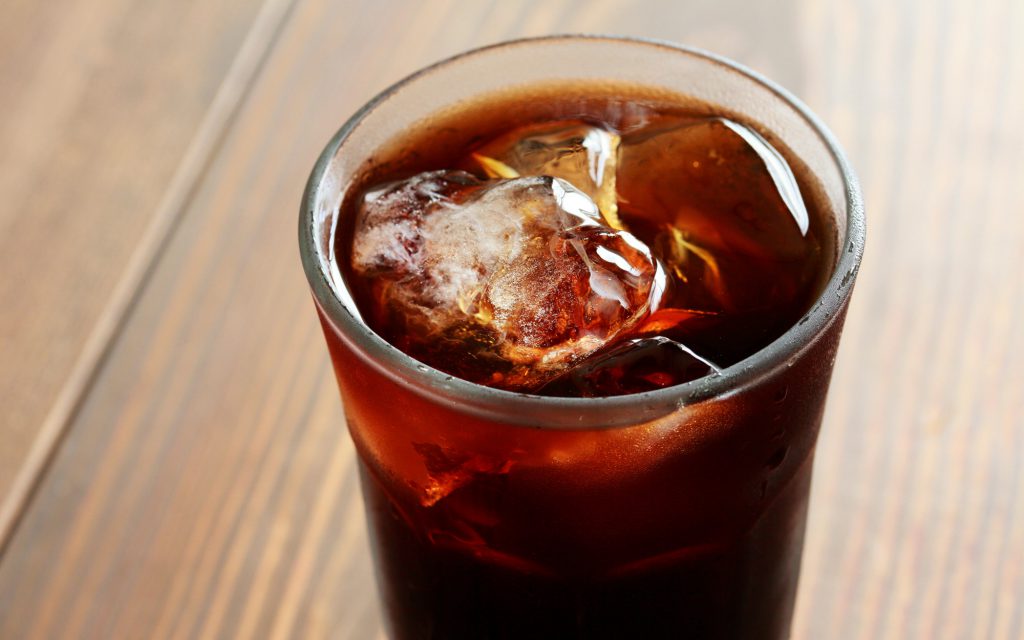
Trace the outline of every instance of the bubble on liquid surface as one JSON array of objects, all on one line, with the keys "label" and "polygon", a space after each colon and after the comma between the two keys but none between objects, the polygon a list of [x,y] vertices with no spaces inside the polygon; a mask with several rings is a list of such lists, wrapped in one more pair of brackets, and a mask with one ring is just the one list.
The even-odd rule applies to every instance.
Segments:
[{"label": "bubble on liquid surface", "polygon": [[356,273],[371,280],[376,318],[390,328],[397,346],[426,363],[472,381],[513,390],[533,390],[637,324],[659,301],[666,277],[647,247],[630,234],[605,225],[593,199],[566,181],[548,176],[482,181],[461,171],[434,171],[383,186],[366,193],[357,219],[351,264]]}]

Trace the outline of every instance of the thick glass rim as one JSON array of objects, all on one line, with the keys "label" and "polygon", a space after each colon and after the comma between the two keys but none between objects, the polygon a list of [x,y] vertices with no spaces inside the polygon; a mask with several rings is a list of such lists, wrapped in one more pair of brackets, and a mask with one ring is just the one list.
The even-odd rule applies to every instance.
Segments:
[{"label": "thick glass rim", "polygon": [[[543,428],[597,429],[645,423],[711,398],[728,396],[753,385],[794,359],[834,323],[850,293],[863,255],[865,239],[864,209],[859,183],[835,137],[812,111],[789,91],[760,74],[726,58],[707,51],[660,40],[608,35],[567,34],[511,40],[478,48],[452,56],[420,70],[386,88],[353,114],[330,140],[315,163],[303,195],[299,219],[299,243],[303,267],[316,302],[341,339],[363,360],[398,384],[426,398],[486,420]],[[769,90],[796,112],[816,134],[834,162],[842,180],[847,211],[843,245],[836,248],[838,257],[833,273],[811,309],[794,325],[766,347],[716,374],[672,387],[630,395],[598,398],[562,398],[505,391],[459,379],[421,363],[388,343],[346,307],[334,286],[342,286],[326,269],[327,259],[320,254],[317,238],[316,201],[330,164],[352,132],[372,112],[411,83],[465,58],[483,55],[499,49],[560,41],[606,41],[617,46],[652,47],[699,58],[732,71]]]}]

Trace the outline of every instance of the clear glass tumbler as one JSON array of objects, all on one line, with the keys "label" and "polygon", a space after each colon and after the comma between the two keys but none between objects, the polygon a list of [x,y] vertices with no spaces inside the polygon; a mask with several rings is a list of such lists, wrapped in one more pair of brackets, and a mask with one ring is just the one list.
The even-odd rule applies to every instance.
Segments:
[{"label": "clear glass tumbler", "polygon": [[[785,638],[788,634],[799,570],[814,450],[845,313],[864,246],[864,216],[856,179],[831,134],[795,97],[770,81],[719,56],[666,43],[608,37],[560,36],[503,43],[459,55],[420,71],[383,92],[356,113],[327,144],[309,179],[300,214],[301,256],[331,354],[351,434],[356,445],[380,589],[393,638]],[[713,104],[783,143],[809,169],[817,196],[834,218],[838,239],[834,269],[814,307],[779,339],[717,376],[642,394],[594,399],[553,398],[513,393],[472,384],[422,365],[384,341],[362,322],[342,275],[332,262],[333,245],[340,207],[360,169],[375,152],[431,114],[499,90],[567,80],[599,83],[613,81],[660,88]]]}]

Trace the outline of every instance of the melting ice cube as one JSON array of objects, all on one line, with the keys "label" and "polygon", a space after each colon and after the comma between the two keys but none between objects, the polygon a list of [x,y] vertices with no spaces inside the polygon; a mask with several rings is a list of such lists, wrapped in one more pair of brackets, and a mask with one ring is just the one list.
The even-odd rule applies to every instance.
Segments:
[{"label": "melting ice cube", "polygon": [[354,230],[353,270],[372,279],[377,312],[393,330],[390,340],[429,365],[467,379],[509,389],[533,390],[633,326],[660,300],[666,277],[646,246],[630,234],[604,225],[594,200],[564,180],[545,176],[482,182],[463,172],[440,171],[423,174],[367,192]]},{"label": "melting ice cube", "polygon": [[546,385],[542,390],[546,395],[597,397],[643,392],[679,384],[719,372],[717,367],[681,343],[665,337],[658,336],[629,340],[592,356]]},{"label": "melting ice cube", "polygon": [[618,217],[615,186],[619,136],[608,130],[577,121],[564,121],[523,127],[506,134],[482,147],[472,156],[483,171],[491,178],[509,178],[545,175],[564,179],[589,196],[597,205],[608,225],[616,229],[624,229]]}]

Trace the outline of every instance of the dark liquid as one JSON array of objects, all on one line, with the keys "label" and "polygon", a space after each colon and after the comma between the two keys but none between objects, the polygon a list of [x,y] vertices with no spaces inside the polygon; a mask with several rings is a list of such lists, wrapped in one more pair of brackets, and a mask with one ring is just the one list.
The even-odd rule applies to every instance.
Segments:
[{"label": "dark liquid", "polygon": [[[457,121],[465,144],[448,147],[427,139],[413,142],[371,173],[357,196],[348,200],[347,219],[360,221],[339,243],[357,243],[352,262],[343,266],[367,321],[383,338],[428,365],[472,382],[543,395],[604,396],[649,391],[712,374],[759,351],[797,322],[818,295],[833,258],[831,224],[792,169],[782,155],[752,128],[725,118],[658,102],[610,97],[604,102],[555,101],[544,106],[542,120],[526,119],[537,99],[497,108],[518,115],[516,122],[495,123],[465,114]],[[507,254],[524,247],[524,254],[502,266],[500,255],[466,260],[455,269],[450,258],[432,258],[431,242],[451,237],[458,224],[436,225],[451,207],[471,207],[500,178],[549,175],[564,179],[591,197],[600,210],[602,229],[580,237],[572,219],[556,229],[526,230],[537,235],[534,243],[510,243]],[[532,184],[515,197],[536,199],[519,208],[549,206],[544,215],[561,214],[545,199],[547,184]],[[628,285],[602,298],[592,288],[595,262],[600,276]],[[400,256],[391,245],[369,251],[362,247],[381,242],[381,230],[401,238]],[[451,284],[473,268],[480,271],[481,286]],[[422,174],[408,182],[394,183],[413,171],[459,169],[467,173]],[[630,248],[630,237],[638,239],[652,256],[649,262]],[[611,248],[626,266],[601,260],[601,247]],[[516,303],[500,287],[520,292],[529,299]],[[491,231],[484,224],[465,233],[477,238]],[[509,201],[510,217],[516,215],[516,200]]]},{"label": "dark liquid", "polygon": [[[417,395],[360,361],[325,323],[325,331],[359,455],[380,586],[392,631],[397,640],[535,638],[782,638],[787,634],[798,572],[813,447],[839,332],[835,328],[788,367],[731,396],[703,403],[662,431],[645,425],[607,430],[530,429],[487,421]],[[500,97],[429,122],[375,158],[343,206],[337,246],[350,248],[363,194],[377,185],[437,169],[461,168],[485,179],[487,171],[472,154],[489,153],[516,129],[552,122],[587,123],[615,132],[634,146],[618,155],[617,212],[622,224],[660,259],[669,283],[655,310],[642,310],[628,321],[615,309],[625,328],[596,350],[572,358],[564,368],[535,379],[501,358],[490,358],[493,336],[483,323],[426,329],[396,312],[393,279],[362,277],[347,258],[339,263],[366,321],[384,338],[429,365],[470,380],[553,395],[614,395],[655,389],[706,375],[755,353],[799,320],[818,294],[833,261],[835,232],[803,170],[790,158],[809,214],[805,231],[768,181],[762,158],[745,145],[705,106],[643,92],[588,87],[589,99],[565,99],[566,90]],[[679,132],[675,150],[656,149],[623,165],[657,131]],[[570,343],[579,336],[555,323],[516,347],[533,348],[529,340]],[[555,288],[550,312],[593,321]],[[546,244],[547,256],[573,264],[563,238]],[[477,300],[467,310],[485,317],[494,311]],[[709,164],[729,170],[708,172]]]},{"label": "dark liquid", "polygon": [[[672,495],[649,496],[645,501],[627,497],[625,491],[650,487],[628,487],[609,496],[604,504],[567,504],[560,492],[552,492],[545,477],[525,478],[486,474],[454,492],[428,512],[401,514],[382,483],[364,468],[362,481],[374,537],[382,593],[396,639],[556,639],[781,638],[788,627],[801,552],[810,468],[809,460],[778,496],[767,515],[752,525],[738,513],[737,522],[693,523],[690,511],[650,513],[651,506]],[[599,549],[606,536],[593,534],[587,527],[608,526],[609,515],[624,519],[617,528],[646,526],[660,530],[654,537],[614,531],[632,542],[617,548]],[[479,504],[493,505],[496,496],[509,503],[505,522],[480,523]],[[527,549],[525,557],[497,551],[475,531],[501,531],[500,547]],[[704,541],[679,547],[680,536]],[[569,534],[579,536],[580,543],[566,545]],[[738,536],[728,533],[731,527],[744,532]],[[519,495],[517,489],[528,489],[535,493]],[[538,528],[536,519],[542,517],[546,526]],[[616,565],[616,560],[642,558]]]}]

